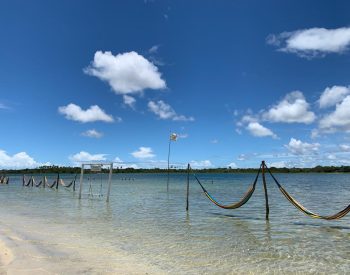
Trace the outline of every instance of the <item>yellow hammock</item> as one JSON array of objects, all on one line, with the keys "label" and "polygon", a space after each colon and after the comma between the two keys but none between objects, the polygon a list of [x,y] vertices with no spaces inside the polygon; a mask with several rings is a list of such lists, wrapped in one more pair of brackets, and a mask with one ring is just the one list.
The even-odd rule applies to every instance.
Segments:
[{"label": "yellow hammock", "polygon": [[260,165],[260,167],[253,183],[249,188],[247,192],[246,192],[244,196],[239,202],[228,205],[225,205],[221,204],[214,199],[207,191],[201,183],[200,181],[194,173],[193,175],[201,187],[205,195],[207,196],[209,200],[219,207],[226,209],[235,209],[240,207],[244,205],[244,204],[248,202],[255,190],[255,187],[260,173],[261,167]]},{"label": "yellow hammock", "polygon": [[350,211],[350,206],[349,204],[346,208],[339,212],[333,215],[328,216],[324,216],[316,214],[312,212],[307,209],[292,197],[281,185],[273,175],[267,166],[265,166],[271,176],[277,185],[279,189],[282,193],[295,207],[308,216],[313,218],[329,220],[339,219],[343,217],[349,213]]}]

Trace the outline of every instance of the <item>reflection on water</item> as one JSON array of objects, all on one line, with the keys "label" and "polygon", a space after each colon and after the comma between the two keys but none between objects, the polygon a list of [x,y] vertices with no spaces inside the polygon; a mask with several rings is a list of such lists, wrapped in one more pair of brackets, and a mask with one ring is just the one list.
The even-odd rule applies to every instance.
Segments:
[{"label": "reflection on water", "polygon": [[[350,215],[339,221],[313,220],[299,212],[287,201],[273,184],[271,179],[267,176],[270,208],[270,221],[265,221],[265,204],[262,183],[258,184],[257,189],[249,202],[241,208],[236,210],[219,209],[204,196],[195,181],[191,181],[189,213],[185,211],[186,175],[172,175],[170,185],[170,192],[166,193],[166,175],[135,174],[126,176],[135,179],[131,181],[120,180],[122,176],[114,175],[110,204],[105,202],[105,198],[90,198],[77,199],[77,194],[62,188],[58,190],[22,187],[20,176],[11,178],[10,186],[0,186],[0,218],[3,223],[16,224],[23,235],[27,234],[36,240],[38,249],[49,250],[53,257],[65,257],[56,254],[59,248],[70,248],[73,254],[73,263],[80,262],[85,254],[98,254],[105,259],[93,264],[102,266],[116,261],[115,251],[122,251],[164,271],[177,274],[194,273],[288,273],[292,272],[309,273],[347,273],[350,269]],[[288,191],[303,204],[310,209],[321,214],[331,214],[337,212],[349,203],[350,191],[350,177],[344,174],[327,175],[323,174],[282,174],[277,176]],[[208,191],[221,202],[228,203],[235,201],[242,197],[255,175],[246,174],[233,175],[200,175]],[[91,185],[95,192],[99,192],[100,179]],[[104,175],[104,195],[108,176]],[[89,187],[87,182],[84,186],[86,193]]]}]

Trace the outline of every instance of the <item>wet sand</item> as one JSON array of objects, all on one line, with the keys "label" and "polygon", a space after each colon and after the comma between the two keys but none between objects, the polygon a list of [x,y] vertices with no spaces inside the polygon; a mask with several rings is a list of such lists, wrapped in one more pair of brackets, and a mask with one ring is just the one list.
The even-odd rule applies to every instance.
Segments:
[{"label": "wet sand", "polygon": [[37,274],[79,274],[83,273],[92,274],[104,274],[108,273],[117,274],[162,274],[166,273],[154,267],[143,263],[131,255],[121,252],[118,254],[107,251],[102,251],[91,249],[87,243],[85,247],[64,247],[57,245],[52,245],[45,243],[39,238],[35,238],[35,234],[28,234],[22,235],[20,230],[11,228],[11,226],[0,223],[0,274]]}]

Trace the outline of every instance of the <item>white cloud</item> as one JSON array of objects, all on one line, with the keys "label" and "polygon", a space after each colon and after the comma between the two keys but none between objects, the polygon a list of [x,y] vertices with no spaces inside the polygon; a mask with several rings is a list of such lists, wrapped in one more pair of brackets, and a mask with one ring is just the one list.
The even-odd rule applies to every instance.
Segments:
[{"label": "white cloud", "polygon": [[322,94],[319,100],[319,104],[320,108],[324,108],[333,106],[340,102],[349,94],[350,94],[350,87],[338,86],[334,86],[332,87],[327,87]]},{"label": "white cloud", "polygon": [[350,145],[345,144],[342,144],[338,146],[340,147],[341,151],[346,152],[350,152]]},{"label": "white cloud", "polygon": [[267,111],[263,113],[263,118],[271,122],[299,123],[303,123],[308,124],[313,122],[316,117],[314,113],[308,110],[309,109],[309,105],[306,101],[301,91],[295,91],[286,95],[283,100],[276,105],[271,108]]},{"label": "white cloud", "polygon": [[[81,122],[83,123],[99,121],[109,122],[113,122],[114,118],[110,115],[106,114],[104,110],[99,107],[100,106],[94,105],[90,106],[88,109],[84,110],[79,106],[75,104],[71,103],[66,106],[62,106],[58,108],[59,113],[65,115],[65,116],[68,120],[72,120]],[[118,122],[122,119],[118,118]]]},{"label": "white cloud", "polygon": [[149,53],[153,54],[158,52],[160,45],[155,45],[151,47],[148,51]]},{"label": "white cloud", "polygon": [[282,33],[277,35],[269,35],[267,38],[267,43],[279,47],[280,51],[295,53],[300,56],[310,58],[317,56],[322,56],[329,53],[342,53],[349,49],[350,43],[350,27],[342,27],[344,28],[333,29],[317,28],[313,28]]},{"label": "white cloud", "polygon": [[288,164],[284,161],[276,161],[278,162],[273,162],[268,166],[278,168],[288,167]]},{"label": "white cloud", "polygon": [[321,131],[329,133],[340,131],[350,132],[350,95],[349,95],[345,97],[343,101],[337,104],[336,103],[336,108],[334,112],[331,113],[324,116],[319,122],[319,127]]},{"label": "white cloud", "polygon": [[[44,165],[35,161],[34,159],[25,152],[20,152],[11,156],[11,155],[7,154],[5,150],[0,150],[0,167],[4,169],[13,169],[30,168],[34,168],[39,166]],[[44,164],[46,165],[50,165],[49,162],[48,164]]]},{"label": "white cloud", "polygon": [[118,54],[115,56],[110,52],[97,51],[95,54],[94,59],[88,67],[83,71],[87,74],[98,77],[100,80],[108,82],[108,83],[116,94],[126,94],[139,93],[146,89],[162,89],[166,88],[166,82],[161,78],[161,74],[156,66],[141,55],[134,51]]},{"label": "white cloud", "polygon": [[194,121],[194,117],[187,117],[183,115],[178,115],[172,107],[168,104],[161,100],[160,100],[156,102],[152,101],[149,101],[148,106],[149,110],[155,114],[161,119],[166,120],[166,119],[170,119],[174,121]]},{"label": "white cloud", "polygon": [[100,138],[104,135],[103,134],[102,132],[98,132],[98,131],[94,129],[89,129],[91,130],[88,130],[82,133],[82,135],[86,137],[96,138]]},{"label": "white cloud", "polygon": [[327,159],[332,160],[336,160],[337,158],[338,157],[334,154],[329,154],[327,157]]},{"label": "white cloud", "polygon": [[134,97],[127,95],[123,95],[124,104],[128,106],[133,109],[135,108],[136,99]]},{"label": "white cloud", "polygon": [[235,162],[232,162],[228,164],[227,167],[236,168],[237,168],[237,166]]},{"label": "white cloud", "polygon": [[277,138],[277,136],[269,129],[260,124],[261,123],[255,122],[250,122],[246,128],[253,136],[259,137],[263,137],[270,136],[273,138]]},{"label": "white cloud", "polygon": [[318,149],[319,151],[320,144],[318,143],[311,143],[303,142],[294,138],[291,138],[289,144],[284,146],[293,154],[296,155],[308,155],[317,153]]},{"label": "white cloud", "polygon": [[193,159],[190,163],[191,167],[196,168],[207,168],[212,166],[212,164],[210,160],[194,161]]},{"label": "white cloud", "polygon": [[246,160],[247,158],[248,157],[244,154],[240,154],[237,158],[237,160],[242,161]]},{"label": "white cloud", "polygon": [[131,153],[132,156],[136,158],[141,159],[151,158],[155,157],[155,155],[150,147],[139,147],[139,149],[138,150]]},{"label": "white cloud", "polygon": [[85,151],[81,151],[81,152],[75,154],[71,156],[69,156],[70,161],[77,165],[81,163],[81,162],[92,161],[105,161],[106,159],[106,154],[91,154]]},{"label": "white cloud", "polygon": [[216,144],[219,143],[218,139],[214,139],[210,141],[212,144]]}]

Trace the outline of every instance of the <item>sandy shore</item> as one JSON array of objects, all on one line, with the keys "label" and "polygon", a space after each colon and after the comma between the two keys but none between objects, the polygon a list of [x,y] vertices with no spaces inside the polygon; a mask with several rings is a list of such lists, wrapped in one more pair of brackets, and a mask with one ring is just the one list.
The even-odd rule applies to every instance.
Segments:
[{"label": "sandy shore", "polygon": [[83,273],[92,274],[163,274],[167,273],[140,261],[143,259],[138,259],[121,251],[116,253],[111,251],[90,249],[88,244],[84,247],[68,247],[43,243],[41,239],[29,234],[24,238],[20,232],[3,223],[0,223],[0,274],[34,274],[38,275],[43,274],[79,274]]}]

